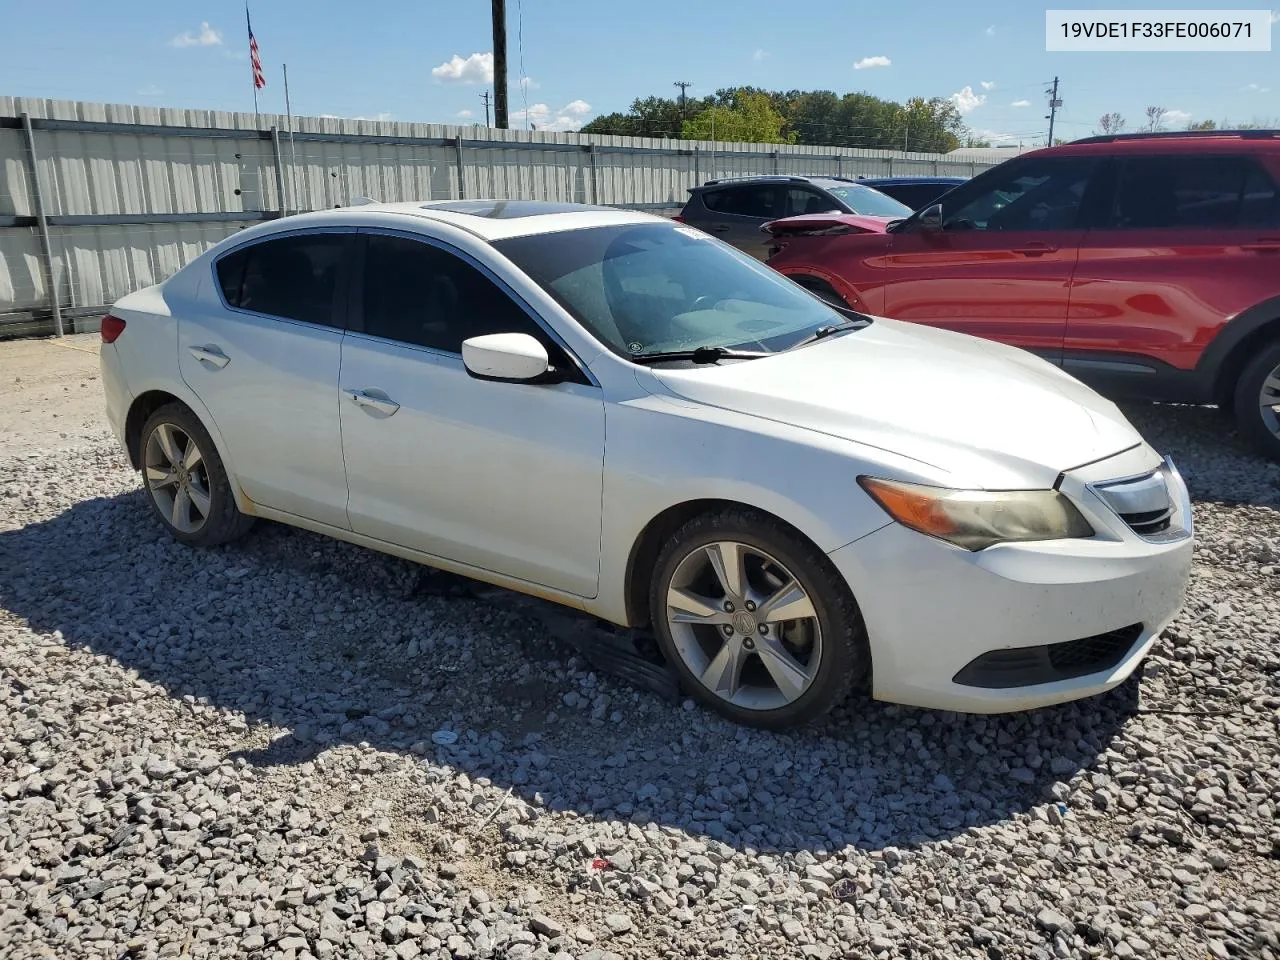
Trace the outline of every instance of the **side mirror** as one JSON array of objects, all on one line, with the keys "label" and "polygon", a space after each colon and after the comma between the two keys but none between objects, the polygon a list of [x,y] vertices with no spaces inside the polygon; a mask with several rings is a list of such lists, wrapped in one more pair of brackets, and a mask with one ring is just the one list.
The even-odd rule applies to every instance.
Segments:
[{"label": "side mirror", "polygon": [[917,221],[922,231],[927,232],[939,232],[943,230],[943,212],[941,204],[935,203],[920,212]]},{"label": "side mirror", "polygon": [[473,337],[462,342],[463,363],[469,375],[477,379],[505,382],[518,382],[547,381],[554,373],[547,350],[537,339],[527,333],[502,333]]}]

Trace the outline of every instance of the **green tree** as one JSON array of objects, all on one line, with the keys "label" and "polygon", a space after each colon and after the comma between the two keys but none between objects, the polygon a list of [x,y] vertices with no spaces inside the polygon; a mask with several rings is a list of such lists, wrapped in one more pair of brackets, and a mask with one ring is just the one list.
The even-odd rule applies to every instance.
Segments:
[{"label": "green tree", "polygon": [[1212,131],[1217,129],[1217,123],[1211,119],[1205,119],[1205,120],[1189,122],[1186,127],[1186,131]]},{"label": "green tree", "polygon": [[795,133],[784,133],[785,119],[774,106],[772,99],[764,92],[750,91],[737,94],[728,106],[711,105],[684,123],[682,135],[686,139],[706,140],[713,139],[731,142],[782,143],[794,143]]}]

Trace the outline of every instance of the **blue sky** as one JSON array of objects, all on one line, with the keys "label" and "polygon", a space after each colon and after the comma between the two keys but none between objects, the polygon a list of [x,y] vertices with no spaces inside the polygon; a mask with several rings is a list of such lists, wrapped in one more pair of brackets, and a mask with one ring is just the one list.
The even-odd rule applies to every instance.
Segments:
[{"label": "blue sky", "polygon": [[[1085,136],[1104,112],[1120,111],[1134,128],[1148,104],[1165,106],[1177,126],[1189,119],[1280,120],[1280,28],[1271,53],[1045,53],[1043,5],[1017,0],[898,0],[892,3],[816,0],[794,6],[771,0],[652,0],[606,3],[595,0],[507,0],[512,125],[522,125],[525,103],[538,129],[573,129],[597,114],[626,109],[632,98],[652,93],[674,95],[674,80],[691,81],[691,95],[742,83],[773,89],[828,89],[902,99],[915,95],[954,97],[973,130],[1032,142],[1045,134],[1045,82],[1061,77],[1060,137]],[[482,119],[491,41],[488,0],[346,0],[256,0],[251,9],[269,86],[259,94],[263,111],[284,111],[280,63],[288,62],[294,114],[353,116],[454,123]],[[243,4],[218,0],[63,0],[55,5],[3,0],[6,43],[0,62],[0,94],[174,106],[252,110]],[[1114,8],[1120,4],[1076,2],[1053,7]],[[1209,8],[1213,4],[1162,2],[1162,8]]]}]

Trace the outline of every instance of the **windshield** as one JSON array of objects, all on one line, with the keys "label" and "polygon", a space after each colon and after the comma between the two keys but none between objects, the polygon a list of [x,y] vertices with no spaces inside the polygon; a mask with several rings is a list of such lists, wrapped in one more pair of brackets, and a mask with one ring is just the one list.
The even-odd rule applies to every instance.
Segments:
[{"label": "windshield", "polygon": [[887,195],[864,185],[852,184],[850,185],[823,185],[826,190],[841,200],[857,214],[897,218],[908,217],[912,212],[911,208]]},{"label": "windshield", "polygon": [[639,223],[576,230],[497,240],[492,245],[534,280],[587,329],[616,353],[632,356],[717,346],[772,353],[788,348],[825,326],[847,322],[847,318],[760,262],[694,228],[671,223]]}]

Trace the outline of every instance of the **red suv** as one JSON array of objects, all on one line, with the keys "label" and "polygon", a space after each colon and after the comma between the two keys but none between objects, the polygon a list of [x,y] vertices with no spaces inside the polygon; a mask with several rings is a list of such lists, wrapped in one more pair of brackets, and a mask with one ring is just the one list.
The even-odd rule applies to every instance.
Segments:
[{"label": "red suv", "polygon": [[956,330],[1029,349],[1111,396],[1195,403],[1216,403],[1234,412],[1242,432],[1271,457],[1280,458],[1280,131],[1216,131],[1207,133],[1145,134],[1094,137],[1012,158],[952,190],[939,202],[889,226],[888,233],[840,233],[838,215],[804,228],[784,220],[763,227],[775,237],[769,264],[814,291],[862,311]]}]

